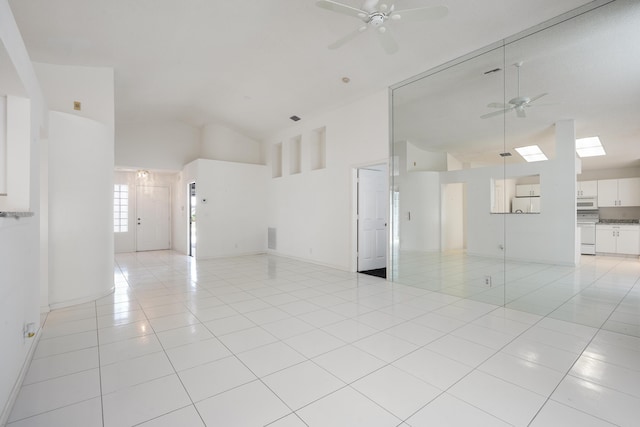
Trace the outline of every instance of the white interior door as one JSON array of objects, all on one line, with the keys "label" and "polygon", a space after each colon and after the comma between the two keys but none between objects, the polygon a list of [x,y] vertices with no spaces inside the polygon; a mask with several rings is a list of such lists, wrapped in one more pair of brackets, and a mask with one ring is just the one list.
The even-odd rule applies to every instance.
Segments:
[{"label": "white interior door", "polygon": [[136,243],[136,251],[164,250],[170,248],[170,202],[169,187],[141,186],[137,186],[136,199],[136,220],[137,225],[136,234],[137,238]]},{"label": "white interior door", "polygon": [[387,174],[385,170],[359,169],[358,174],[358,271],[372,270],[386,267],[388,207],[387,192]]}]

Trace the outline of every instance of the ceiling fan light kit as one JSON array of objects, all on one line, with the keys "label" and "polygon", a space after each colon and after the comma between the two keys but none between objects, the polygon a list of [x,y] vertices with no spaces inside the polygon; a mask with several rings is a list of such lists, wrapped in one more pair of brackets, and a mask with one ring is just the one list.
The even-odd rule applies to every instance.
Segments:
[{"label": "ceiling fan light kit", "polygon": [[366,0],[360,9],[331,0],[318,0],[315,4],[319,7],[333,12],[357,18],[361,20],[365,25],[346,35],[329,45],[329,49],[337,49],[353,39],[361,33],[372,27],[377,29],[378,39],[385,52],[389,54],[395,53],[399,50],[399,46],[388,30],[387,26],[391,21],[422,20],[433,20],[442,18],[448,13],[448,9],[444,6],[437,6],[395,11],[395,5],[379,4],[379,0]]}]

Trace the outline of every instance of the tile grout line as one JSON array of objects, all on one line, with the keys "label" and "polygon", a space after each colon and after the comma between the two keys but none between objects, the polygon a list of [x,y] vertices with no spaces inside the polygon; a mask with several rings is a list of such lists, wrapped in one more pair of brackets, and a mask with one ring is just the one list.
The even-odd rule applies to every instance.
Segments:
[{"label": "tile grout line", "polygon": [[[613,309],[607,318],[603,321],[601,325],[598,329],[593,335],[589,341],[583,349],[577,359],[573,362],[571,366],[563,377],[554,388],[547,398],[544,403],[536,413],[528,425],[530,426],[531,424],[539,414],[543,407],[550,401],[552,396],[561,384],[570,374],[576,364],[583,356],[586,349],[588,348],[599,333],[605,329],[601,329],[611,317],[617,308],[635,287],[640,279],[637,279],[633,286],[631,286],[625,295],[618,303],[615,309]],[[593,414],[587,414],[596,418],[600,418]],[[571,407],[574,409],[584,413],[584,411]],[[560,402],[556,402],[558,403],[567,406]],[[584,381],[591,382],[593,381],[586,380]],[[609,422],[607,419],[603,421]],[[602,386],[602,387],[609,388],[609,387]]]}]

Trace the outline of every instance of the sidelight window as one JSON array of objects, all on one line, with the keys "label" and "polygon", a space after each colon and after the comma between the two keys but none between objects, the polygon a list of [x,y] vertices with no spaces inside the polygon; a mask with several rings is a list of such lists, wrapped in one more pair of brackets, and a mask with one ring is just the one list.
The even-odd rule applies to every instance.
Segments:
[{"label": "sidelight window", "polygon": [[129,192],[128,185],[114,184],[114,232],[128,232],[128,210]]}]

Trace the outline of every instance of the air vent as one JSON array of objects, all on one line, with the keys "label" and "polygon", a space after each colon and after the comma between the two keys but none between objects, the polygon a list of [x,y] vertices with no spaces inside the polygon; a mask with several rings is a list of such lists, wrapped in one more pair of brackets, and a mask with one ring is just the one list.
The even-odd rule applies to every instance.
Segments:
[{"label": "air vent", "polygon": [[301,118],[295,115],[294,115],[290,117],[291,120],[295,122],[299,121],[300,119],[301,121]]},{"label": "air vent", "polygon": [[504,152],[499,154],[501,155],[499,156],[504,157],[509,157],[513,155],[509,152]]}]

